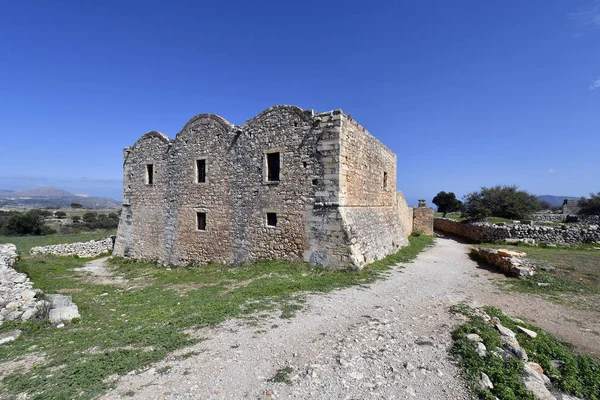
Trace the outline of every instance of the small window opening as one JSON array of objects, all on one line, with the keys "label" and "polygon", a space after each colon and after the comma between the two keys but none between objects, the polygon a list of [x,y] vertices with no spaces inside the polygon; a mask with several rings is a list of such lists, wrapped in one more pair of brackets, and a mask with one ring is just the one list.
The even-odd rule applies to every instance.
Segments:
[{"label": "small window opening", "polygon": [[318,179],[313,179],[312,181],[312,185],[316,185],[314,186],[318,185]]},{"label": "small window opening", "polygon": [[196,182],[199,183],[205,183],[206,181],[206,160],[204,159],[198,159],[200,160],[196,160],[196,175],[197,179]]},{"label": "small window opening", "polygon": [[205,231],[206,229],[206,213],[204,212],[196,212],[197,225],[197,229],[200,231]]},{"label": "small window opening", "polygon": [[267,226],[272,227],[276,227],[277,225],[277,214],[275,213],[266,213],[266,220]]},{"label": "small window opening", "polygon": [[153,164],[147,164],[146,167],[146,184],[151,185],[153,185],[154,177],[154,175]]},{"label": "small window opening", "polygon": [[383,189],[387,189],[388,187],[388,174],[389,173],[385,172],[383,174]]},{"label": "small window opening", "polygon": [[297,127],[298,126],[298,122],[294,122],[294,127]]},{"label": "small window opening", "polygon": [[267,173],[267,181],[272,182],[278,182],[280,179],[280,155],[279,151],[274,153],[266,153]]},{"label": "small window opening", "polygon": [[308,167],[308,163],[305,161],[303,161],[303,167],[306,169]]}]

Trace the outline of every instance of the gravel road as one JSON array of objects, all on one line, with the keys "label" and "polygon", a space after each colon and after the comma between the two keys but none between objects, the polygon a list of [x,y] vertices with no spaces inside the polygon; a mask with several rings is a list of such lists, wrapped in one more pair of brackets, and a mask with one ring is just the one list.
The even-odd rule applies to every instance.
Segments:
[{"label": "gravel road", "polygon": [[[464,320],[448,311],[451,306],[461,301],[477,306],[484,304],[503,304],[509,314],[533,320],[540,319],[539,306],[546,307],[545,315],[558,320],[566,310],[561,306],[538,299],[531,305],[526,301],[531,297],[498,291],[489,281],[493,273],[481,268],[467,256],[469,246],[446,238],[438,238],[435,245],[421,253],[414,263],[397,266],[389,278],[364,287],[353,287],[328,294],[309,296],[306,309],[287,321],[274,316],[256,327],[242,321],[232,320],[214,328],[200,330],[193,333],[207,339],[192,347],[178,352],[149,369],[119,378],[115,389],[101,398],[173,399],[469,399],[468,392],[457,368],[448,357],[452,330]],[[291,369],[290,384],[269,381],[278,371],[286,367]],[[598,342],[598,329],[583,328],[576,336],[588,332],[591,340]],[[594,318],[599,322],[598,313],[582,312],[581,319]],[[191,351],[199,353],[185,359],[180,356]]]}]

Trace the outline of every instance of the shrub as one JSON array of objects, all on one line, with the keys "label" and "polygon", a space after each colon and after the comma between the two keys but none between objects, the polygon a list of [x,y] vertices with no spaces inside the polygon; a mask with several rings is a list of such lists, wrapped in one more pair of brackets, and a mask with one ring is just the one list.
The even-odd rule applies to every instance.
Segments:
[{"label": "shrub", "polygon": [[65,218],[67,214],[63,211],[56,211],[54,214],[55,217],[59,219],[63,219]]},{"label": "shrub", "polygon": [[56,231],[44,225],[44,212],[40,212],[40,210],[31,210],[24,213],[19,213],[11,216],[4,224],[2,228],[2,234],[9,236],[40,235],[44,235],[56,233]]},{"label": "shrub", "polygon": [[582,197],[579,202],[579,208],[580,206],[579,215],[600,215],[600,191],[596,194],[591,193],[589,199]]}]

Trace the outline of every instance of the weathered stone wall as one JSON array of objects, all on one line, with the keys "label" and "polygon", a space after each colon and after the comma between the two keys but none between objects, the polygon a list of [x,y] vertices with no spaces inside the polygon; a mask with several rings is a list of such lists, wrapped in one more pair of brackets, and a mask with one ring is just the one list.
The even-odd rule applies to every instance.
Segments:
[{"label": "weathered stone wall", "polygon": [[92,240],[88,242],[81,242],[43,246],[39,246],[31,248],[30,253],[34,255],[45,255],[47,254],[63,256],[94,257],[103,254],[110,254],[113,249],[113,236],[102,240]]},{"label": "weathered stone wall", "polygon": [[[125,150],[124,175],[124,209],[121,217],[114,254],[129,257],[157,260],[167,264],[207,263],[212,261],[240,263],[262,258],[306,261],[331,267],[354,268],[383,257],[408,243],[400,211],[401,205],[396,200],[396,156],[340,110],[318,114],[291,106],[274,106],[240,126],[234,126],[216,115],[202,114],[189,121],[172,141],[157,132],[147,133],[132,147]],[[281,167],[278,182],[266,181],[267,153],[280,153]],[[206,183],[197,183],[196,159],[206,160]],[[206,213],[206,230],[197,229],[196,212]],[[266,213],[277,213],[277,227],[267,226]],[[148,185],[146,170],[148,163],[154,166],[154,182]],[[403,208],[404,218],[411,212]]]},{"label": "weathered stone wall", "polygon": [[539,212],[538,213],[534,213],[532,216],[532,220],[539,222],[564,222],[566,218],[566,216],[561,213]]},{"label": "weathered stone wall", "polygon": [[339,202],[344,228],[349,241],[353,264],[359,266],[373,262],[397,251],[408,244],[407,233],[403,231],[401,216],[396,199],[396,155],[368,132],[349,116],[341,114],[341,122],[339,163],[340,169]]},{"label": "weathered stone wall", "polygon": [[428,236],[433,236],[433,228],[434,212],[433,208],[429,207],[417,207],[413,209],[414,220],[413,223],[413,232],[418,232],[421,234]]},{"label": "weathered stone wall", "polygon": [[434,228],[438,230],[454,234],[476,241],[490,242],[507,239],[518,239],[531,238],[543,243],[593,243],[600,242],[600,230],[598,226],[582,227],[561,225],[563,226],[542,226],[519,224],[513,224],[502,226],[483,222],[475,223],[466,223],[444,218],[434,218]]},{"label": "weathered stone wall", "polygon": [[[413,231],[413,224],[414,214],[413,207],[409,206],[402,192],[398,191],[396,194],[396,207],[397,211],[400,215],[400,218],[403,232],[407,235],[411,235]],[[433,221],[431,221],[431,230],[433,230]]]},{"label": "weathered stone wall", "polygon": [[580,209],[579,204],[579,200],[577,199],[565,199],[563,203],[562,209],[562,213],[565,215],[576,215],[579,213]]}]

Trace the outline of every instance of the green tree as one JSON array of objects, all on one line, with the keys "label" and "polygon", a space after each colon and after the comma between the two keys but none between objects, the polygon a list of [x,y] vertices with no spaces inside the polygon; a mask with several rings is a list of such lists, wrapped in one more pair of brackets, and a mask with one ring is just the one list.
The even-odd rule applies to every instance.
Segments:
[{"label": "green tree", "polygon": [[72,202],[70,206],[72,208],[83,208],[82,204],[76,202]]},{"label": "green tree", "polygon": [[437,207],[437,211],[443,213],[444,218],[448,212],[459,211],[462,206],[462,202],[456,198],[456,195],[452,192],[440,191],[433,199],[432,201]]},{"label": "green tree", "polygon": [[518,186],[514,185],[508,186],[509,185],[502,186],[498,185],[490,188],[482,187],[480,191],[471,193],[465,196],[463,204],[463,214],[466,218],[473,219],[483,219],[490,216],[512,219],[526,219],[534,212],[539,210],[540,206],[536,196],[522,190],[518,190]]},{"label": "green tree", "polygon": [[580,206],[579,215],[600,215],[600,191],[596,194],[591,193],[589,199],[582,197],[579,202],[579,208]]},{"label": "green tree", "polygon": [[63,211],[56,211],[54,214],[55,217],[59,219],[63,219],[65,218],[67,214]]},{"label": "green tree", "polygon": [[91,212],[86,212],[83,216],[82,218],[85,224],[86,223],[88,225],[92,225],[97,221],[97,217],[95,213]]}]

